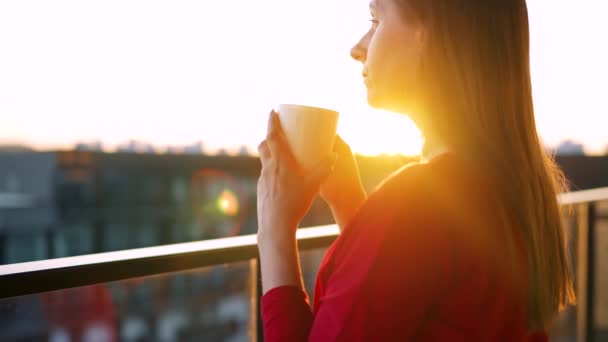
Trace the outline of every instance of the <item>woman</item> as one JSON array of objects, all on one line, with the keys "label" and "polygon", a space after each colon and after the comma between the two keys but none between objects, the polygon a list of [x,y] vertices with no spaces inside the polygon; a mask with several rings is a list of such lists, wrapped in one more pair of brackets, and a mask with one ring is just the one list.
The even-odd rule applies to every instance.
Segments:
[{"label": "woman", "polygon": [[[259,147],[263,167],[258,186],[259,244],[263,285],[262,312],[265,336],[268,341],[502,341],[545,340],[558,310],[574,301],[572,283],[566,258],[565,239],[556,195],[562,190],[562,176],[553,162],[544,154],[535,127],[529,65],[529,38],[527,8],[524,0],[373,0],[370,7],[373,22],[369,31],[352,50],[352,57],[361,62],[370,106],[410,115],[425,137],[422,162],[398,170],[366,198],[350,148],[339,138],[336,144],[337,159],[329,158],[308,174],[303,174],[288,149],[275,112],[271,113],[268,137]],[[302,282],[294,231],[318,192],[330,206],[342,232],[326,254],[319,271],[312,312]]]}]

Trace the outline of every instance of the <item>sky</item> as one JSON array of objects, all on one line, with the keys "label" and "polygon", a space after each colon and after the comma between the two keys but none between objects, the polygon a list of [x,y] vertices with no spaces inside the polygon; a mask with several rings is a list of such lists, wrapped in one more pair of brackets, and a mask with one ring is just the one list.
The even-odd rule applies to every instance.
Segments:
[{"label": "sky", "polygon": [[[368,0],[231,0],[217,1],[185,0],[52,0],[1,0],[0,5],[0,143],[22,143],[41,149],[70,148],[75,142],[101,140],[109,151],[130,139],[144,140],[158,146],[190,144],[201,139],[209,151],[224,148],[234,152],[244,144],[253,150],[265,136],[268,113],[280,103],[298,103],[340,110],[339,133],[357,152],[368,154],[387,153],[419,153],[421,142],[420,134],[406,116],[372,110],[367,105],[360,64],[350,59],[349,50],[369,28]],[[608,144],[608,106],[606,102],[608,75],[608,46],[605,37],[608,32],[608,22],[603,17],[608,10],[606,0],[529,0],[532,45],[531,58],[537,125],[543,141],[550,146],[568,138],[582,141],[589,153],[602,153]]]}]

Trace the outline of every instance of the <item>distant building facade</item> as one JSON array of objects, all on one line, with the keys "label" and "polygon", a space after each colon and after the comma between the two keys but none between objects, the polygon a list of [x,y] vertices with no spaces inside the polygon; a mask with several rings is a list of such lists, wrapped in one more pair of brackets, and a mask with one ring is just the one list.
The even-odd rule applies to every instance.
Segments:
[{"label": "distant building facade", "polygon": [[[200,155],[166,155],[121,153],[111,154],[83,151],[51,153],[0,153],[0,264],[134,248],[251,233],[256,231],[255,195],[259,163],[255,158],[208,157]],[[232,206],[228,214],[220,204]],[[217,202],[223,192],[225,203]]]},{"label": "distant building facade", "polygon": [[[261,165],[257,158],[242,156],[237,157],[178,154],[174,155],[119,153],[114,154],[86,151],[71,151],[52,153],[14,152],[0,153],[0,264],[78,255],[254,233],[257,229],[256,204],[256,187]],[[105,324],[106,332],[119,335],[126,340],[155,340],[155,333],[175,322],[177,316],[184,321],[169,332],[174,340],[204,339],[225,340],[236,335],[246,340],[251,301],[250,293],[251,269],[248,263],[240,263],[142,279],[135,279],[12,299],[3,302],[20,310],[0,312],[0,340],[11,340],[36,333],[34,340],[48,340],[47,332],[59,325],[77,332],[84,331],[91,321]],[[576,189],[608,186],[608,157],[557,156],[557,160]],[[369,193],[387,175],[413,159],[404,157],[357,157],[364,186]],[[324,250],[304,252],[301,259],[305,284],[309,292],[313,290],[316,271]],[[302,227],[332,223],[331,213],[320,200],[316,200],[310,212],[301,223]],[[134,320],[140,322],[140,329],[132,330],[128,324]],[[74,332],[72,340],[80,340]]]},{"label": "distant building facade", "polygon": [[584,155],[585,153],[583,144],[576,142],[572,140],[566,140],[561,143],[556,147],[555,152],[556,155]]}]

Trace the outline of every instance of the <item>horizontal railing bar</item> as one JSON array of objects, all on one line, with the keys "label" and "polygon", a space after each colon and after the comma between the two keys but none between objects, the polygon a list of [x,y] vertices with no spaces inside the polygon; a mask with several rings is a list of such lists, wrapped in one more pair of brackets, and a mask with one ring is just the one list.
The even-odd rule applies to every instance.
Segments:
[{"label": "horizontal railing bar", "polygon": [[[151,276],[249,260],[258,257],[256,235],[247,235],[234,237],[144,248],[79,256],[5,265],[0,266],[0,298],[4,298],[122,280],[133,278]],[[297,234],[298,242],[301,250],[328,247],[338,234],[338,227],[334,225],[320,227],[300,229]],[[567,205],[608,200],[608,187],[561,194],[559,200],[561,204]]]},{"label": "horizontal railing bar", "polygon": [[[242,236],[128,250],[13,264],[0,266],[0,299],[5,298],[51,291],[95,284],[163,274],[244,261],[258,257],[257,240],[254,234]],[[298,245],[301,250],[310,250],[329,246],[338,235],[338,227],[334,225],[300,229],[297,233]]]},{"label": "horizontal railing bar", "polygon": [[607,201],[608,199],[608,187],[577,191],[560,194],[558,197],[559,201],[562,205],[566,205],[586,203],[592,202]]}]

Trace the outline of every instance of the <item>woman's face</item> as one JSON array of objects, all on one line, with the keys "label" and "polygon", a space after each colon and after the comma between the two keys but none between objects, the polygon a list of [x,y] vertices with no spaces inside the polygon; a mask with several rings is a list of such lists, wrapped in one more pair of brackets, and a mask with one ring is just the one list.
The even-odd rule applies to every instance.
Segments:
[{"label": "woman's face", "polygon": [[402,6],[397,5],[396,0],[372,0],[370,4],[370,10],[372,18],[371,28],[351,50],[351,56],[363,64],[363,76],[367,91],[369,105],[375,108],[401,112],[407,111],[410,107],[411,96],[420,62],[423,33],[422,26],[417,22],[409,22],[403,18],[409,17]]}]

